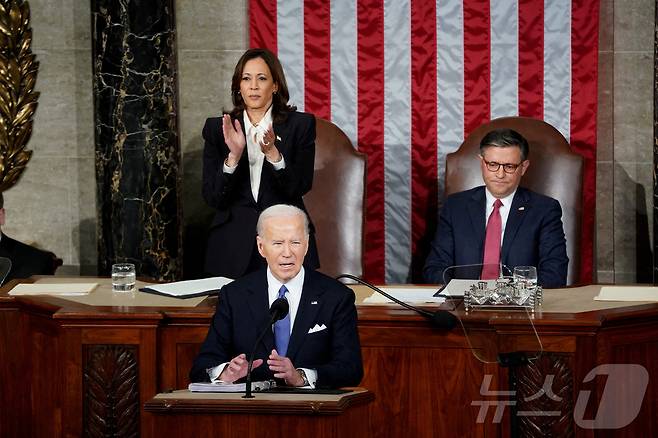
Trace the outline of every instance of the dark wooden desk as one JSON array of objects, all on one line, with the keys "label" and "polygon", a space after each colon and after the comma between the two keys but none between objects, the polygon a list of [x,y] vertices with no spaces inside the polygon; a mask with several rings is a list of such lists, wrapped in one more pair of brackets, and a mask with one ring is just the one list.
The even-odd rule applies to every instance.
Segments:
[{"label": "dark wooden desk", "polygon": [[339,438],[352,436],[357,437],[368,437],[369,414],[367,405],[375,398],[372,393],[362,388],[356,388],[353,392],[338,395],[306,394],[276,394],[262,393],[256,394],[254,399],[243,399],[240,394],[204,393],[191,393],[185,390],[159,394],[145,404],[146,415],[152,416],[152,437],[175,436],[211,437],[220,436],[233,436],[246,438],[275,437],[316,437]]},{"label": "dark wooden desk", "polygon": [[[153,428],[153,417],[145,413],[144,405],[158,393],[188,387],[187,373],[205,335],[217,300],[208,299],[195,308],[108,307],[83,305],[55,297],[7,297],[9,284],[0,290],[0,380],[6,390],[0,391],[0,436],[77,437],[135,433],[147,436]],[[658,304],[645,304],[613,309],[573,313],[538,313],[533,321],[545,351],[539,360],[513,371],[519,386],[513,396],[505,397],[525,410],[560,412],[557,417],[531,417],[521,419],[520,429],[529,433],[538,429],[553,436],[658,436]],[[377,399],[369,405],[369,435],[377,437],[482,437],[507,436],[510,428],[509,408],[500,422],[493,421],[493,407],[483,422],[477,421],[481,401],[491,401],[493,397],[481,394],[482,380],[491,375],[490,391],[509,390],[509,370],[494,363],[483,363],[473,355],[461,325],[449,332],[434,329],[423,319],[406,310],[390,306],[359,306],[359,327],[366,375],[361,385],[374,393]],[[606,382],[603,377],[584,383],[585,377],[597,364],[641,364],[648,372],[649,382],[638,417],[622,430],[595,430],[580,427],[574,419],[575,406],[582,389],[591,391],[591,401],[587,406],[587,418],[593,419]],[[466,313],[457,311],[471,337],[492,350],[524,351],[536,349],[536,337],[527,320],[509,312]],[[554,375],[552,389],[561,401],[541,397],[532,402],[524,401],[541,389],[547,375]]]}]

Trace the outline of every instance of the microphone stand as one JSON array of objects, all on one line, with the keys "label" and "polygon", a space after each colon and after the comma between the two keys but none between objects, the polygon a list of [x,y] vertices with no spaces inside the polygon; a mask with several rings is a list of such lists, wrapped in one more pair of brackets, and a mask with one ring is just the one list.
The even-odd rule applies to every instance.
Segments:
[{"label": "microphone stand", "polygon": [[247,368],[245,395],[241,398],[255,398],[252,394],[252,376],[251,376],[254,358],[257,347],[261,341],[267,331],[272,325],[276,321],[277,315],[275,314],[270,317],[269,323],[266,327],[261,333],[254,345],[253,349],[249,357],[248,364],[248,370]]},{"label": "microphone stand", "polygon": [[285,317],[289,311],[289,306],[288,301],[284,298],[277,298],[272,304],[270,308],[270,318],[269,322],[259,336],[254,344],[254,346],[248,360],[248,367],[246,376],[245,391],[245,395],[241,398],[255,398],[252,394],[252,380],[251,376],[254,358],[257,347],[266,333],[276,321]]}]

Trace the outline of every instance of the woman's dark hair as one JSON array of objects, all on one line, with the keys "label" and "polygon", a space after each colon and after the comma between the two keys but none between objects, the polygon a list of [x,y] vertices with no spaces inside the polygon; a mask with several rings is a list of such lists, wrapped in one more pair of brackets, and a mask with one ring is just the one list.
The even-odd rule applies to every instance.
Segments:
[{"label": "woman's dark hair", "polygon": [[272,76],[272,80],[277,86],[277,92],[273,94],[272,113],[273,122],[282,123],[287,117],[288,112],[296,111],[296,107],[288,104],[289,97],[289,93],[285,77],[281,63],[273,53],[267,49],[263,48],[254,48],[246,51],[241,57],[236,65],[232,79],[231,90],[232,100],[234,107],[230,114],[234,118],[238,117],[240,113],[245,109],[244,101],[240,93],[240,85],[245,64],[249,61],[256,58],[261,58],[267,64]]}]

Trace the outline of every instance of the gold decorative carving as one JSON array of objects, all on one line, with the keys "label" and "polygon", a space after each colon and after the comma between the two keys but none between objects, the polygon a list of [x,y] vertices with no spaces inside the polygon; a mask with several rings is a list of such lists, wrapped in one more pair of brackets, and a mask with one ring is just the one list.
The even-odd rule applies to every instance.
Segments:
[{"label": "gold decorative carving", "polygon": [[30,26],[30,9],[27,1],[17,0],[0,0],[0,192],[12,187],[20,177],[32,155],[32,151],[25,149],[32,133],[33,117],[36,110],[39,93],[34,91],[38,69],[38,64],[31,50],[32,34]]}]

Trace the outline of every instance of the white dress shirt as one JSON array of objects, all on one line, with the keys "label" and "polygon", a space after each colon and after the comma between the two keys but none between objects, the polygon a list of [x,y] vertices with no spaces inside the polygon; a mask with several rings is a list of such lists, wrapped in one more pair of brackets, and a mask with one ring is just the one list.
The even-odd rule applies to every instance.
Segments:
[{"label": "white dress shirt", "polygon": [[[261,120],[256,125],[252,124],[246,111],[243,112],[243,125],[245,129],[246,146],[249,161],[250,179],[250,184],[253,197],[257,202],[259,191],[263,163],[265,156],[261,149],[259,143],[263,138],[267,130],[272,123],[272,107],[271,105]],[[268,161],[273,165],[275,170],[279,170],[285,168],[285,162],[282,155],[281,160],[277,162]],[[224,173],[233,173],[237,167],[237,164],[232,167],[228,166],[225,161],[223,169]]]}]

